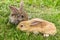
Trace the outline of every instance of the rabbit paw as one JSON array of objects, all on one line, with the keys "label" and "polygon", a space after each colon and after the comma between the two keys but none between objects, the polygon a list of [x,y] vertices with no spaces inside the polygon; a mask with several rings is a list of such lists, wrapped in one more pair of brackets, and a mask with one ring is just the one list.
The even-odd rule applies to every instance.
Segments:
[{"label": "rabbit paw", "polygon": [[40,33],[37,31],[32,32],[37,35],[38,34]]},{"label": "rabbit paw", "polygon": [[45,34],[42,36],[47,37],[49,36],[49,34]]}]

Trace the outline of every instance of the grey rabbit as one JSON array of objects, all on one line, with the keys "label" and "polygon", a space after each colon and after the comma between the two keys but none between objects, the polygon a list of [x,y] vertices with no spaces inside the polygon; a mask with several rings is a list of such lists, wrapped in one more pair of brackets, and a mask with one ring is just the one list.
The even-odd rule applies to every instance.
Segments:
[{"label": "grey rabbit", "polygon": [[28,15],[24,9],[23,8],[23,4],[24,4],[22,0],[20,3],[20,8],[18,10],[17,8],[13,6],[9,6],[9,7],[11,11],[11,13],[9,17],[9,22],[14,23],[12,24],[17,24],[21,22],[21,21],[25,21],[28,20]]}]

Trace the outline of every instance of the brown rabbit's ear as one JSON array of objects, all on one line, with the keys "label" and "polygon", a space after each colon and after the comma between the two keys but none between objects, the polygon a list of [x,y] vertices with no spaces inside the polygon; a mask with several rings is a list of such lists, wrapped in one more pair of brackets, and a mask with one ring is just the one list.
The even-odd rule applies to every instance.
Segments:
[{"label": "brown rabbit's ear", "polygon": [[39,21],[34,21],[31,23],[31,27],[32,26],[36,25],[42,22]]},{"label": "brown rabbit's ear", "polygon": [[46,26],[46,23],[41,21],[36,21],[38,20],[34,21],[31,23],[31,26],[39,25],[42,26]]},{"label": "brown rabbit's ear", "polygon": [[24,2],[25,1],[21,0],[20,5],[20,9],[18,10],[22,11],[23,9]]},{"label": "brown rabbit's ear", "polygon": [[13,13],[17,13],[18,9],[17,8],[13,6],[9,6],[9,7]]}]

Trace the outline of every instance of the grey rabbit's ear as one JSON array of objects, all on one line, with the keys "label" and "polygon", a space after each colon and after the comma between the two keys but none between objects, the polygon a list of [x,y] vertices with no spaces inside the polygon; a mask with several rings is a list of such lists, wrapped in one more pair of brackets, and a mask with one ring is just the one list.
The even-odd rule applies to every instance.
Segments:
[{"label": "grey rabbit's ear", "polygon": [[43,26],[46,26],[46,23],[42,21],[41,21],[36,20],[32,22],[31,25],[32,26],[40,25],[42,29]]},{"label": "grey rabbit's ear", "polygon": [[18,11],[18,9],[17,8],[13,6],[9,6],[9,7],[13,13],[17,13]]},{"label": "grey rabbit's ear", "polygon": [[20,9],[18,10],[23,11],[24,2],[25,1],[21,0],[20,5]]}]

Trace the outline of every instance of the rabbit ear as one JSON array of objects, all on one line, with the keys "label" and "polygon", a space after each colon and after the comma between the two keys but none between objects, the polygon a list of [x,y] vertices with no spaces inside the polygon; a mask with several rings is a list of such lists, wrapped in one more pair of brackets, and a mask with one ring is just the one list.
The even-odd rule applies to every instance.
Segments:
[{"label": "rabbit ear", "polygon": [[33,26],[38,24],[42,22],[38,21],[34,21],[30,24]]},{"label": "rabbit ear", "polygon": [[9,7],[13,13],[17,13],[18,12],[17,8],[13,6],[9,6]]},{"label": "rabbit ear", "polygon": [[34,26],[39,25],[43,27],[44,26],[46,26],[46,23],[42,21],[41,21],[36,20],[32,22],[31,25],[32,26]]},{"label": "rabbit ear", "polygon": [[24,10],[23,9],[23,7],[24,3],[23,0],[21,0],[20,5],[20,11]]}]

